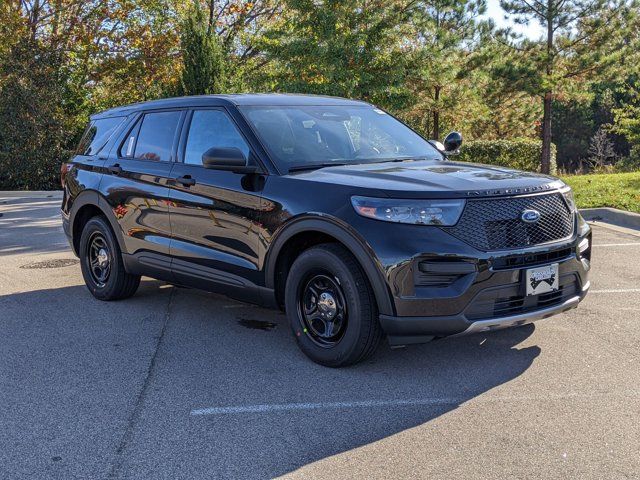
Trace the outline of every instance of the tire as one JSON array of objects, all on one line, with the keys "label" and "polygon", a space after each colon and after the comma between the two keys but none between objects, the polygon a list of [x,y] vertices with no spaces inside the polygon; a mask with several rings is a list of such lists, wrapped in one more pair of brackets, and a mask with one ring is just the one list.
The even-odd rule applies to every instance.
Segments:
[{"label": "tire", "polygon": [[330,367],[342,367],[361,362],[372,355],[381,341],[383,334],[378,318],[377,304],[368,280],[355,258],[343,246],[336,244],[323,244],[304,251],[294,262],[288,274],[285,292],[285,306],[290,325],[299,347],[310,359],[319,364]]},{"label": "tire", "polygon": [[106,301],[124,299],[133,296],[138,288],[140,281],[140,276],[128,274],[125,270],[119,245],[110,226],[105,218],[98,216],[90,219],[85,225],[81,235],[79,252],[82,274],[87,287],[95,298]]}]

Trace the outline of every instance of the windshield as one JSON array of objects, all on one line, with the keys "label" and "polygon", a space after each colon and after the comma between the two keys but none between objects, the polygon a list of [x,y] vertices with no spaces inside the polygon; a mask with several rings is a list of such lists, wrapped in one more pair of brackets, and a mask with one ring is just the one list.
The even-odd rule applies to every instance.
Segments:
[{"label": "windshield", "polygon": [[331,165],[369,163],[415,159],[442,159],[442,155],[429,143],[406,126],[383,111],[368,105],[358,106],[248,106],[239,107],[281,171],[286,171]]}]

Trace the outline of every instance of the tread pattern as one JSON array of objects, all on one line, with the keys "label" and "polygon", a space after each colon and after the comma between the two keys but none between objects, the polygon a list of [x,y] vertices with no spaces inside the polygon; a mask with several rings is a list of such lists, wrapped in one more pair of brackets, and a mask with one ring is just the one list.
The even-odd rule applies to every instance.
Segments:
[{"label": "tread pattern", "polygon": [[383,332],[377,314],[377,304],[371,286],[360,265],[353,255],[342,246],[338,244],[325,244],[317,247],[332,253],[341,260],[354,276],[356,280],[356,289],[361,298],[362,309],[360,314],[364,316],[368,317],[372,320],[367,323],[369,328],[362,331],[358,343],[363,345],[360,354],[352,361],[347,364],[356,364],[370,357],[375,352],[383,337]]}]

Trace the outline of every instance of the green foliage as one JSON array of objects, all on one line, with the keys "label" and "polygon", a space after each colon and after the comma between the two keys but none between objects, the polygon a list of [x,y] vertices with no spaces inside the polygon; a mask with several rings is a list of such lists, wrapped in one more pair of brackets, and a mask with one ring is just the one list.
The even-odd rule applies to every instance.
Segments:
[{"label": "green foliage", "polygon": [[[542,146],[541,141],[526,139],[514,139],[512,140],[482,140],[467,142],[461,147],[460,155],[454,159],[469,162],[502,166],[522,170],[535,172],[540,171],[540,157]],[[552,146],[552,173],[556,173],[555,146]]]},{"label": "green foliage", "polygon": [[456,129],[473,141],[464,144],[462,158],[538,171],[542,152],[538,139],[557,144],[560,169],[573,172],[583,166],[595,132],[601,129],[613,145],[616,170],[637,169],[640,159],[640,10],[636,0],[598,0],[502,1],[514,21],[533,22],[552,29],[552,38],[519,38],[498,29],[483,15],[486,0],[337,0],[113,0],[0,2],[0,188],[58,188],[58,165],[67,159],[90,114],[118,105],[175,95],[246,91],[314,93],[364,99],[389,110],[428,138],[441,138],[446,131]]},{"label": "green foliage", "polygon": [[75,140],[73,126],[62,107],[64,94],[61,61],[57,54],[42,50],[35,40],[25,36],[10,49],[3,59],[2,65],[5,73],[2,77],[0,85],[0,174],[0,189],[52,189],[58,186],[59,166],[63,158],[67,157],[70,144]]},{"label": "green foliage", "polygon": [[448,128],[462,128],[464,119],[471,118],[477,119],[482,105],[473,86],[475,71],[482,65],[477,60],[478,55],[470,52],[487,40],[490,29],[487,21],[480,18],[486,9],[485,0],[433,0],[429,2],[418,2],[416,7],[410,12],[412,29],[407,36],[413,40],[414,45],[410,67],[407,72],[406,83],[412,99],[410,106],[403,111],[403,117],[430,138],[437,139],[441,137],[441,133]]},{"label": "green foliage", "polygon": [[260,46],[273,66],[273,71],[265,72],[264,79],[267,90],[332,95],[368,100],[384,107],[398,107],[406,102],[408,93],[404,81],[411,56],[409,51],[403,48],[403,35],[409,28],[408,19],[410,14],[403,2],[396,0],[284,0],[285,15],[266,34]]},{"label": "green foliage", "polygon": [[524,0],[500,0],[501,5],[517,24],[527,25],[532,22],[539,24],[546,33],[545,38],[538,41],[515,39],[509,30],[504,34],[507,39],[511,38],[513,53],[511,61],[503,62],[501,74],[510,80],[521,89],[543,98],[542,141],[541,163],[543,171],[548,172],[550,167],[550,154],[553,99],[563,92],[568,91],[580,80],[582,88],[598,74],[613,75],[625,61],[625,55],[629,50],[629,35],[633,29],[632,24],[638,7],[634,0],[549,0],[545,2]]},{"label": "green foliage", "polygon": [[222,93],[226,91],[227,83],[227,63],[225,54],[216,32],[209,24],[199,4],[197,2],[194,7],[189,13],[182,25],[181,46],[183,65],[181,81],[181,93],[185,95],[196,95]]},{"label": "green foliage", "polygon": [[615,171],[620,172],[640,172],[640,145],[634,145],[631,149],[629,156],[621,158],[615,165]]},{"label": "green foliage", "polygon": [[609,207],[640,213],[640,172],[633,173],[597,174],[569,176],[561,178],[574,190],[576,202],[579,208],[586,208]]}]

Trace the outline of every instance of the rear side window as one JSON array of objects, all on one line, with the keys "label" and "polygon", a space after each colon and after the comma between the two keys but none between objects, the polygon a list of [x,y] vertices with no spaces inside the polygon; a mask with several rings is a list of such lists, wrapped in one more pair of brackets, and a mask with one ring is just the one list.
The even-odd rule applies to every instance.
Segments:
[{"label": "rear side window", "polygon": [[[145,114],[137,134],[137,139],[132,136],[127,140],[126,151],[126,155],[141,159],[159,161],[170,161],[172,148],[176,131],[182,112],[178,111],[172,111],[168,112],[160,112]],[[134,141],[135,143],[135,149],[131,152]]]},{"label": "rear side window", "polygon": [[79,155],[95,155],[102,149],[116,129],[123,121],[125,117],[113,117],[109,118],[99,119],[91,121],[84,134],[83,135],[76,152]]},{"label": "rear side window", "polygon": [[246,159],[249,154],[249,147],[228,116],[223,112],[219,110],[198,110],[193,113],[185,150],[185,164],[202,165],[202,155],[211,148],[215,147],[224,148],[235,147],[241,150],[244,154]]}]

